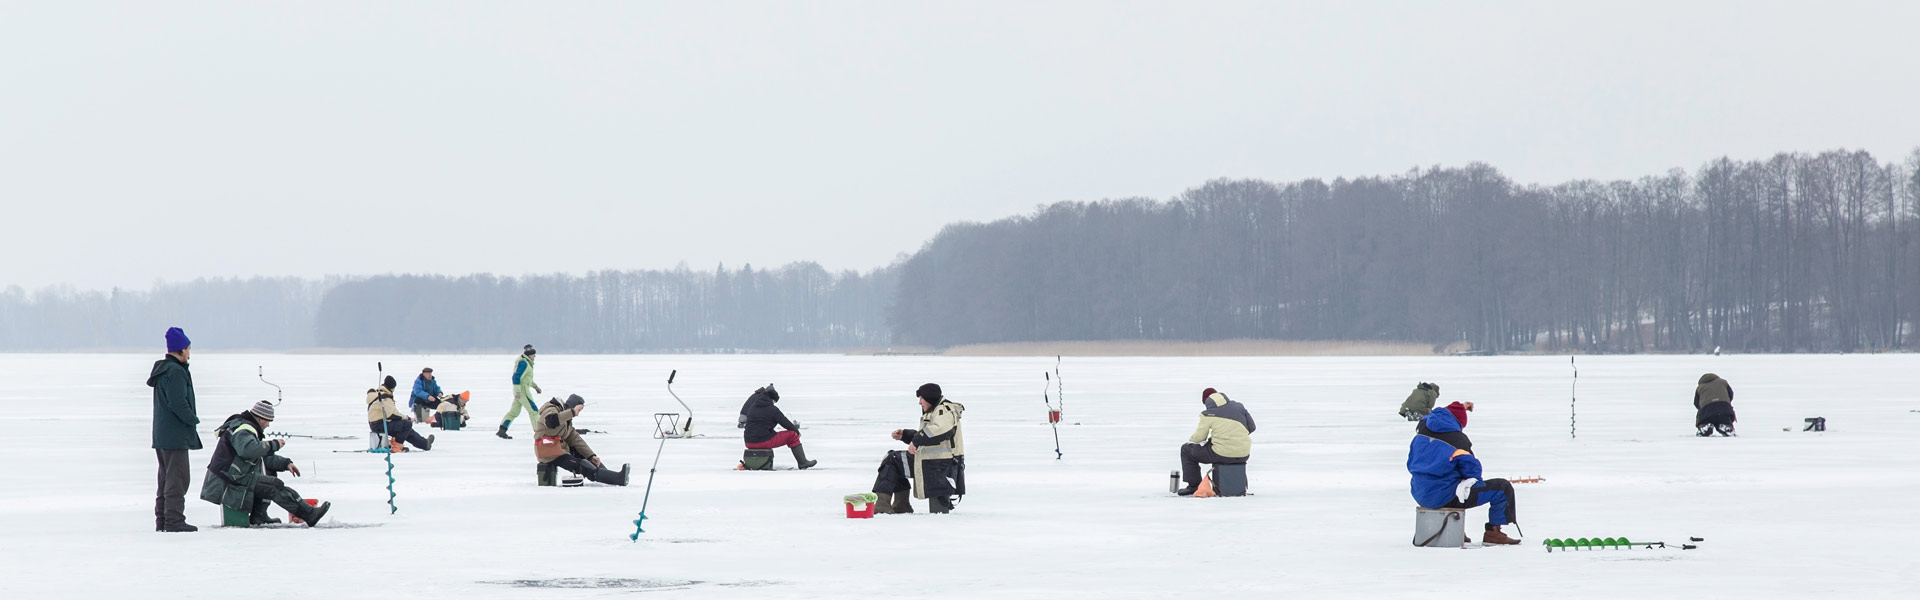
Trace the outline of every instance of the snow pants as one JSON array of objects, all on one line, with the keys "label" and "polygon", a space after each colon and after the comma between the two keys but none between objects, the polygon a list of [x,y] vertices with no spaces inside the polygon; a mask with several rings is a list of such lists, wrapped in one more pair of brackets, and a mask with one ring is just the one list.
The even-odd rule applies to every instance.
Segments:
[{"label": "snow pants", "polygon": [[1197,486],[1201,480],[1200,464],[1243,464],[1247,462],[1248,457],[1224,457],[1214,452],[1210,446],[1194,443],[1188,443],[1181,446],[1182,479],[1188,486]]},{"label": "snow pants", "polygon": [[1698,409],[1696,415],[1696,429],[1708,425],[1718,425],[1730,427],[1735,423],[1737,417],[1730,402],[1712,402]]},{"label": "snow pants", "polygon": [[264,474],[257,477],[252,488],[254,504],[251,510],[251,518],[256,522],[264,521],[269,503],[279,506],[291,515],[306,518],[314,508],[305,503],[298,492],[286,486],[282,480],[272,474]]},{"label": "snow pants", "polygon": [[1496,478],[1483,481],[1473,487],[1471,502],[1460,502],[1457,497],[1443,508],[1471,508],[1483,505],[1489,505],[1489,525],[1502,526],[1517,521],[1514,491],[1511,483],[1505,479]]},{"label": "snow pants", "polygon": [[619,470],[605,468],[595,465],[591,460],[585,459],[571,453],[562,455],[547,463],[548,464],[582,476],[590,480],[609,485],[624,485]]},{"label": "snow pants", "polygon": [[185,525],[186,521],[184,513],[185,495],[191,484],[191,468],[189,464],[188,449],[155,449],[159,465],[154,512],[156,520],[156,529],[163,529],[169,526]]},{"label": "snow pants", "polygon": [[503,419],[502,427],[504,428],[510,425],[524,408],[531,420],[537,418],[539,411],[530,395],[523,395],[517,387],[509,408]]},{"label": "snow pants", "polygon": [[800,445],[799,433],[790,430],[777,432],[773,437],[766,441],[755,443],[746,443],[745,447],[749,449],[770,449],[782,447],[791,447]]},{"label": "snow pants", "polygon": [[397,416],[390,417],[383,422],[377,421],[369,422],[370,431],[376,433],[386,433],[390,438],[404,442],[417,448],[424,448],[428,445],[427,440],[414,430],[414,422]]}]

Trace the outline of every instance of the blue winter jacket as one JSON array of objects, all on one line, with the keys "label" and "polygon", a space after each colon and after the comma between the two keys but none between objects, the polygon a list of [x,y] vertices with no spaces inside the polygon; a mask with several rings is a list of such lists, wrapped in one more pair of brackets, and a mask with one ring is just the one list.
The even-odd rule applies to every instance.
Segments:
[{"label": "blue winter jacket", "polygon": [[[1482,479],[1482,465],[1470,451],[1458,448],[1442,439],[1426,435],[1416,435],[1411,442],[1406,466],[1411,475],[1411,494],[1422,507],[1439,508],[1456,499],[1456,488],[1459,482],[1467,478]],[[1432,410],[1424,419],[1427,429],[1437,434],[1442,434],[1462,431],[1459,422],[1443,406]]]},{"label": "blue winter jacket", "polygon": [[428,380],[423,377],[417,377],[413,385],[409,404],[410,408],[415,407],[421,402],[426,401],[434,396],[443,394],[437,382]]}]

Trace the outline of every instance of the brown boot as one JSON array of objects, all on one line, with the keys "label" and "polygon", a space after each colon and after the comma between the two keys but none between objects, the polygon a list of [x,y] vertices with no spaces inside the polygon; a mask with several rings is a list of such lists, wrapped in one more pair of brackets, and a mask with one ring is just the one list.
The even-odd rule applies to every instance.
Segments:
[{"label": "brown boot", "polygon": [[910,514],[914,512],[911,502],[913,495],[912,491],[905,491],[894,493],[893,498],[891,514]]},{"label": "brown boot", "polygon": [[873,505],[875,514],[892,514],[892,493],[876,493],[877,499]]},{"label": "brown boot", "polygon": [[1486,545],[1515,545],[1520,543],[1519,540],[1509,537],[1501,531],[1500,526],[1488,524],[1485,529],[1482,542]]}]

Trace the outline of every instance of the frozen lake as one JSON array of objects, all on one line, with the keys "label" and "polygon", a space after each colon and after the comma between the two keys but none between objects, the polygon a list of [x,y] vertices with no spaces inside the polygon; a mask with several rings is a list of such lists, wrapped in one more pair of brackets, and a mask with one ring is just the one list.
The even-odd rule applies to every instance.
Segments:
[{"label": "frozen lake", "polygon": [[[633,487],[536,488],[527,418],[515,422],[512,442],[492,436],[508,398],[513,356],[197,355],[193,365],[206,450],[196,451],[187,513],[198,534],[153,533],[149,371],[154,355],[5,355],[0,363],[11,406],[0,417],[10,437],[0,464],[0,598],[239,597],[246,577],[268,598],[590,598],[649,591],[700,598],[885,597],[1406,597],[1412,595],[1599,597],[1913,597],[1920,519],[1912,502],[1920,488],[1918,357],[1907,355],[1581,357],[1577,440],[1568,439],[1570,369],[1566,357],[1422,358],[1072,358],[1065,362],[1064,460],[1056,460],[1040,394],[1052,358],[541,355],[537,378],[549,397],[577,393],[590,400],[578,426],[611,432],[586,437],[607,462],[635,464]],[[376,382],[375,361],[403,382],[430,365],[448,391],[472,390],[474,427],[440,435],[435,451],[395,456],[399,513],[388,514],[381,456],[340,452],[365,442],[295,440],[284,452],[308,473],[288,481],[305,496],[334,502],[327,527],[313,530],[218,529],[218,507],[196,499],[218,423],[274,392],[255,377],[257,365],[287,390],[274,431],[365,438],[363,392]],[[1468,430],[1490,477],[1547,477],[1547,483],[1516,485],[1523,546],[1466,550],[1414,549],[1405,452],[1413,427],[1393,414],[1416,381],[1441,383],[1442,401],[1476,401]],[[931,380],[964,405],[970,492],[955,513],[845,519],[840,496],[870,489],[891,429],[915,426],[914,387]],[[1257,419],[1249,498],[1180,499],[1165,491],[1178,446],[1194,428],[1201,388],[1215,387],[1244,403]],[[819,469],[734,472],[742,450],[733,416],[754,387],[775,382]],[[628,541],[658,441],[650,438],[652,412],[680,412],[662,384],[672,369],[704,439],[667,441],[641,541]],[[1709,370],[1736,387],[1740,438],[1693,438],[1691,388]],[[1701,548],[1547,554],[1539,542],[1550,537],[1609,537],[1671,541],[1703,537]],[[1827,417],[1829,432],[1802,433],[1802,418]],[[1478,539],[1486,508],[1469,511],[1469,534]],[[600,584],[607,589],[531,587]]]}]

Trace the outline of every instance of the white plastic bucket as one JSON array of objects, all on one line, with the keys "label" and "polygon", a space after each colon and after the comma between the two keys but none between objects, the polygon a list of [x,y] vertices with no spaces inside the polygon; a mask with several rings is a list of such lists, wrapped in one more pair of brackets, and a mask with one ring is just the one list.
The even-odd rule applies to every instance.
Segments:
[{"label": "white plastic bucket", "polygon": [[1465,542],[1464,509],[1430,509],[1416,506],[1416,528],[1412,542],[1414,546],[1425,547],[1460,548]]}]

